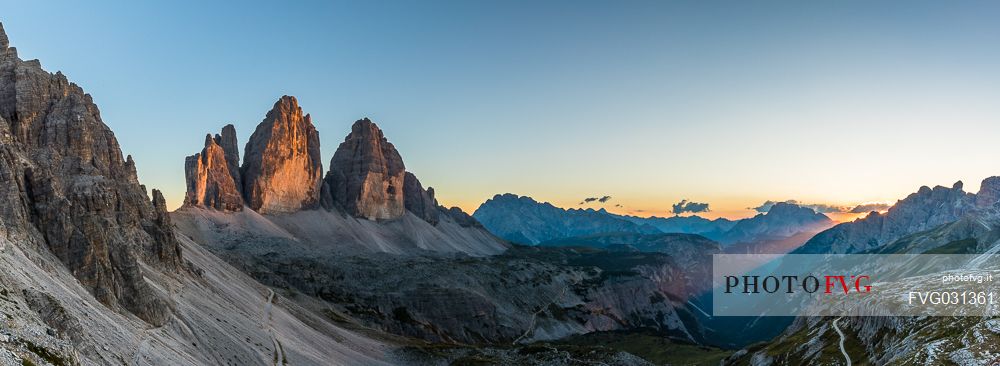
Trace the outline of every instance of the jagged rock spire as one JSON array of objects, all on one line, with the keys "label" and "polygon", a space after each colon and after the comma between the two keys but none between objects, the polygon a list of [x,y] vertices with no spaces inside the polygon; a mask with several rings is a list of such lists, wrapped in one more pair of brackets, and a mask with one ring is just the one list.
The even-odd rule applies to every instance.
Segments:
[{"label": "jagged rock spire", "polygon": [[419,217],[432,224],[437,224],[439,221],[439,216],[438,203],[435,198],[433,188],[429,187],[425,190],[415,175],[409,172],[405,172],[404,181],[404,205],[407,210]]},{"label": "jagged rock spire", "polygon": [[231,124],[222,129],[222,135],[217,135],[213,138],[211,134],[206,135],[203,149],[200,153],[187,157],[185,161],[185,172],[187,188],[184,204],[192,206],[201,206],[228,211],[241,211],[244,205],[239,183],[240,175],[232,171],[238,164],[238,152],[233,151],[236,147],[235,130]]},{"label": "jagged rock spire", "polygon": [[221,135],[216,135],[215,139],[217,144],[221,146],[225,154],[225,157],[229,171],[233,178],[238,190],[242,191],[242,182],[240,178],[240,157],[238,144],[235,127],[231,124],[227,124],[221,131]]},{"label": "jagged rock spire", "polygon": [[241,173],[243,181],[243,194],[248,206],[261,213],[288,213],[319,206],[322,178],[322,166],[318,131],[314,128],[309,115],[304,115],[295,98],[290,96],[283,96],[274,105],[252,135],[246,145]]},{"label": "jagged rock spire", "polygon": [[2,22],[0,22],[0,49],[5,49],[9,47],[9,40],[4,30]]}]

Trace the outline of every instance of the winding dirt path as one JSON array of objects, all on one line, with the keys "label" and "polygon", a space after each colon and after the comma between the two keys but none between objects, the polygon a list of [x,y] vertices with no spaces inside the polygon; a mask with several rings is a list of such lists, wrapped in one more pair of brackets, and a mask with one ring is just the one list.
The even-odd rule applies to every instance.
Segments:
[{"label": "winding dirt path", "polygon": [[281,365],[285,359],[285,355],[283,353],[283,348],[280,344],[275,334],[272,323],[272,312],[275,293],[272,289],[268,289],[269,293],[266,302],[264,310],[264,316],[262,324],[267,330],[270,336],[274,350],[274,365]]},{"label": "winding dirt path", "polygon": [[847,352],[844,345],[846,338],[844,334],[838,326],[838,322],[841,318],[839,317],[833,321],[833,326],[835,330],[840,336],[839,347],[845,359],[847,366],[852,366],[852,361]]},{"label": "winding dirt path", "polygon": [[513,341],[511,345],[516,345],[524,338],[530,335],[533,331],[536,325],[538,315],[550,306],[560,300],[565,295],[568,290],[570,286],[567,286],[562,289],[562,291],[549,302],[533,313],[529,326],[525,332],[525,333],[520,336]]}]

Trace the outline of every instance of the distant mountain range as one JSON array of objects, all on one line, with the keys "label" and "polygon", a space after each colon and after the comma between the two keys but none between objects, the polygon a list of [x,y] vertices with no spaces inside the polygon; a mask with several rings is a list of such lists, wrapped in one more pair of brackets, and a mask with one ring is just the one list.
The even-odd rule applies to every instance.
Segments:
[{"label": "distant mountain range", "polygon": [[[856,364],[933,364],[939,362],[961,364],[989,364],[996,359],[995,346],[1000,339],[1000,324],[993,317],[849,317],[841,318],[837,325],[842,335],[831,333],[836,317],[801,317],[772,341],[757,344],[735,353],[723,364],[823,364],[844,361],[839,349]],[[1000,238],[1000,176],[984,179],[976,194],[964,192],[962,182],[957,182],[951,187],[937,186],[933,188],[924,186],[895,204],[885,213],[873,212],[864,218],[838,225],[818,234],[794,252],[802,254],[823,253],[902,254],[982,254],[978,259],[995,255]],[[983,283],[981,291],[997,291],[995,283]],[[769,319],[758,319],[747,324],[759,324]]]},{"label": "distant mountain range", "polygon": [[648,225],[654,227],[664,233],[678,233],[701,234],[711,236],[716,233],[724,233],[736,225],[736,221],[723,218],[719,218],[711,220],[696,215],[688,216],[658,217],[656,216],[646,217],[642,217],[626,215],[611,215],[642,225]]},{"label": "distant mountain range", "polygon": [[724,219],[709,220],[698,216],[652,217],[646,218],[613,214],[603,209],[563,209],[546,202],[541,203],[529,197],[507,193],[494,196],[482,204],[472,215],[488,230],[500,237],[515,243],[534,244],[581,236],[611,233],[630,233],[649,234],[672,233],[698,234],[726,245],[778,240],[794,236],[801,233],[814,233],[832,226],[834,222],[824,215],[807,208],[788,203],[777,203],[767,214],[759,214],[754,217],[735,221]]},{"label": "distant mountain range", "polygon": [[547,202],[541,203],[527,196],[518,196],[510,193],[496,196],[482,204],[472,215],[495,235],[512,242],[523,244],[536,244],[557,239],[613,232],[648,233],[660,233],[661,231],[649,224],[633,222],[611,214],[604,210],[584,209],[565,209],[557,207]]},{"label": "distant mountain range", "polygon": [[1000,177],[990,177],[982,182],[979,193],[975,194],[965,192],[961,181],[957,182],[950,188],[942,186],[931,188],[924,186],[892,206],[884,213],[873,212],[864,218],[838,225],[815,236],[794,252],[799,253],[855,253],[874,251],[905,236],[954,222],[969,214],[994,210],[996,204],[1000,199]]}]

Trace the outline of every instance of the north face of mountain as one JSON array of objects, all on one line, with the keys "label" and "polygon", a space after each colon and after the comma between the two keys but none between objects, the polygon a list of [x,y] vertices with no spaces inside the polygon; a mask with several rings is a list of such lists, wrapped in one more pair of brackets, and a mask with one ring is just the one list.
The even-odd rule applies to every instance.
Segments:
[{"label": "north face of mountain", "polygon": [[[239,165],[239,153],[231,150],[236,145],[235,128],[226,126],[220,135],[206,137],[204,150],[186,160],[188,188],[184,206],[173,215],[179,226],[190,228],[190,233],[218,235],[210,225],[225,225],[247,230],[231,234],[238,237],[249,232],[263,231],[262,235],[293,236],[297,244],[310,243],[308,247],[289,254],[309,256],[328,252],[357,253],[383,252],[400,254],[429,253],[462,253],[475,256],[496,254],[506,250],[507,245],[483,229],[480,223],[457,207],[446,208],[438,204],[433,188],[424,188],[416,176],[404,170],[402,159],[377,126],[368,119],[357,121],[335,155],[326,181],[315,180],[318,174],[318,138],[308,116],[304,117],[294,98],[286,96],[281,98],[255,132],[247,146],[241,174],[234,174],[230,168]],[[242,197],[238,196],[241,178],[244,188]],[[252,212],[237,214],[246,205]],[[216,238],[202,238],[210,242]]]},{"label": "north face of mountain", "polygon": [[287,213],[318,207],[321,193],[322,169],[319,135],[309,115],[304,115],[295,98],[290,96],[283,96],[274,105],[249,139],[246,145],[241,174],[243,181],[243,193],[247,204],[251,209],[263,213]]},{"label": "north face of mountain", "polygon": [[[406,212],[404,193],[405,166],[399,153],[375,124],[366,118],[355,122],[350,133],[339,146],[330,163],[330,170],[325,179],[335,203],[352,215],[372,220],[386,220],[401,217]],[[411,181],[411,193],[417,193],[412,188],[420,184]]]},{"label": "north face of mountain", "polygon": [[24,245],[46,248],[62,262],[88,291],[105,305],[124,308],[150,323],[161,324],[169,317],[170,310],[165,300],[143,280],[140,261],[168,270],[177,270],[181,261],[180,249],[172,234],[170,221],[138,182],[134,160],[124,157],[114,135],[101,119],[100,112],[90,96],[60,73],[51,74],[42,69],[39,60],[21,61],[0,27],[0,183],[0,195],[5,203],[0,208],[0,229],[6,238]]}]

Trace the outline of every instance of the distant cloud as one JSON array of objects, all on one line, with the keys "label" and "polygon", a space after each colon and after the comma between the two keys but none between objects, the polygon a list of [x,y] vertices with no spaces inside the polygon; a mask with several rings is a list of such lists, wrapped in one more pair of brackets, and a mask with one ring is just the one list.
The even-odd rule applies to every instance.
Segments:
[{"label": "distant cloud", "polygon": [[847,207],[831,205],[823,204],[798,204],[802,207],[810,208],[819,213],[841,213],[845,212],[848,208]]},{"label": "distant cloud", "polygon": [[857,214],[864,213],[868,213],[874,211],[884,211],[888,209],[892,205],[885,203],[868,203],[864,204],[861,204],[853,208],[848,212]]},{"label": "distant cloud", "polygon": [[611,200],[612,198],[611,196],[607,195],[600,197],[589,197],[580,202],[580,205],[588,204],[594,202],[605,203]]},{"label": "distant cloud", "polygon": [[672,212],[675,214],[679,214],[687,212],[694,213],[706,212],[710,211],[708,203],[704,203],[692,202],[685,199],[677,203],[672,205]]},{"label": "distant cloud", "polygon": [[620,204],[617,204],[613,207],[617,207],[619,208],[624,207],[624,206]]},{"label": "distant cloud", "polygon": [[[824,204],[813,204],[803,203],[796,200],[787,200],[782,202],[784,203],[793,204],[811,209],[818,213],[844,213],[850,211],[848,207]],[[761,213],[766,213],[776,204],[780,202],[769,200],[758,206],[749,208]]]}]

